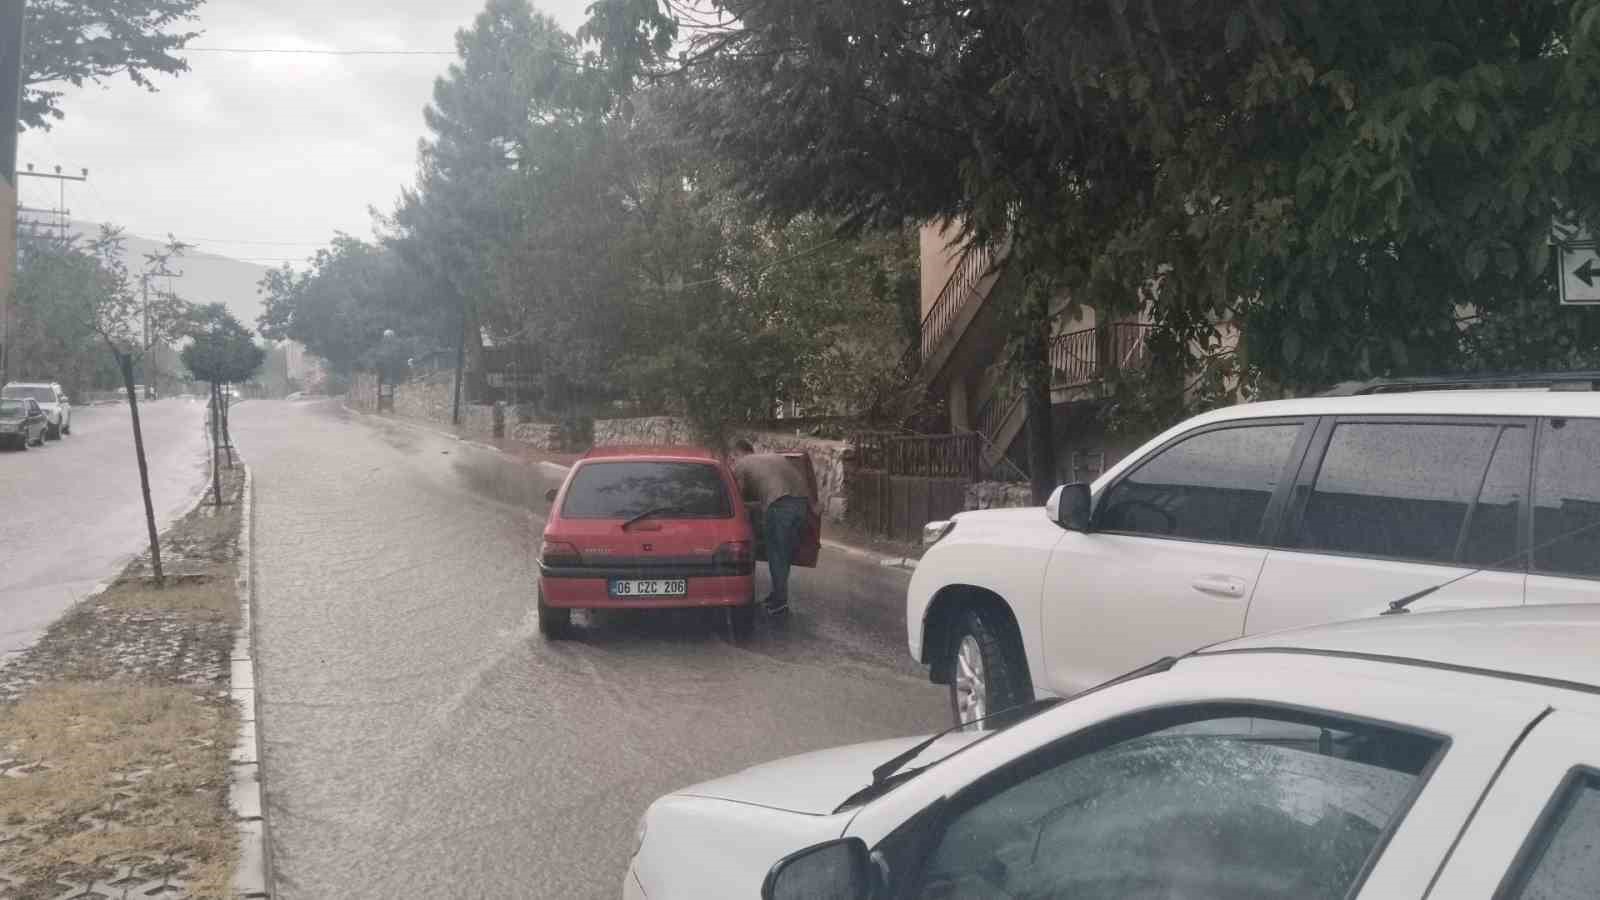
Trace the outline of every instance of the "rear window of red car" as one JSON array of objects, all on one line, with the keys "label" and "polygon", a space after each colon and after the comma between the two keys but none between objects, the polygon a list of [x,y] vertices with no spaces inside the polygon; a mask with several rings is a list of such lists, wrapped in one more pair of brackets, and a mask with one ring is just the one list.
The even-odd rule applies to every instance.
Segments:
[{"label": "rear window of red car", "polygon": [[560,514],[565,518],[586,519],[627,519],[657,510],[662,518],[727,518],[733,516],[733,506],[719,468],[709,463],[666,461],[588,462],[577,469],[567,490]]}]

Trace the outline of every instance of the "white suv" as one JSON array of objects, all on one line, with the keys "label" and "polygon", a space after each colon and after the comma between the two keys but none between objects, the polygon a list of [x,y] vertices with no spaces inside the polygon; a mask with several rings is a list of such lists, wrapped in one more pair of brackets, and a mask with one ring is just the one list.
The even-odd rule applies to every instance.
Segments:
[{"label": "white suv", "polygon": [[1068,696],[1150,659],[1253,633],[1381,613],[1397,601],[1418,609],[1600,601],[1600,374],[1488,389],[1437,382],[1375,384],[1314,398],[1240,405],[1197,416],[1151,440],[1091,484],[1059,487],[1046,508],[969,512],[927,526],[928,548],[907,589],[909,649],[935,682],[950,685],[954,718],[964,723],[1041,695]]},{"label": "white suv", "polygon": [[58,383],[9,382],[0,391],[0,399],[31,399],[37,402],[46,415],[46,439],[57,440],[71,432],[71,407],[67,396]]}]

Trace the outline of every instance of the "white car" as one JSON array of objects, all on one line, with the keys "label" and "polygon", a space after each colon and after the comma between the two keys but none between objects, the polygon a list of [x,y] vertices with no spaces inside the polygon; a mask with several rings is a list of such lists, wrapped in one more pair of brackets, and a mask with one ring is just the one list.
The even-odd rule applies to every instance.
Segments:
[{"label": "white car", "polygon": [[59,440],[62,436],[71,434],[71,406],[67,396],[58,383],[28,382],[8,382],[0,391],[0,399],[35,400],[46,415],[46,439]]},{"label": "white car", "polygon": [[1516,389],[1441,389],[1437,382],[1373,385],[1361,393],[1239,405],[1194,417],[1146,443],[1093,483],[1060,488],[1046,508],[970,512],[928,526],[926,551],[908,586],[906,619],[910,652],[938,683],[950,685],[954,718],[962,722],[1037,696],[1067,696],[1150,659],[1241,636],[1374,614],[1401,597],[1438,587],[1415,604],[1418,609],[1600,601],[1600,393],[1594,372],[1568,380],[1550,378]]},{"label": "white car", "polygon": [[1570,605],[1398,615],[1243,639],[1170,659],[1054,706],[999,731],[957,731],[930,744],[912,739],[841,748],[770,763],[663,797],[648,807],[622,893],[625,898],[908,898],[1069,897],[1075,900],[1321,898],[1490,900],[1593,899],[1600,881],[1600,606]]}]

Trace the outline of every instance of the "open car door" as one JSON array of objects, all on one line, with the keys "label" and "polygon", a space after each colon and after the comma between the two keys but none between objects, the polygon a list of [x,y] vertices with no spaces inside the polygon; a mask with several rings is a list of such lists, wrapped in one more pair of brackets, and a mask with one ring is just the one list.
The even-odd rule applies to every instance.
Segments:
[{"label": "open car door", "polygon": [[794,554],[793,565],[805,567],[816,567],[819,558],[822,521],[820,511],[818,482],[813,463],[809,455],[804,452],[786,452],[782,454],[801,470],[805,477],[810,495],[810,504],[806,524]]},{"label": "open car door", "polygon": [[[809,455],[803,452],[796,451],[781,453],[804,474],[811,496],[811,506],[806,523],[792,561],[793,566],[816,567],[819,558],[822,521],[818,496],[818,483],[813,463]],[[760,561],[767,561],[767,556],[759,503],[747,503],[754,532],[755,558]]]}]

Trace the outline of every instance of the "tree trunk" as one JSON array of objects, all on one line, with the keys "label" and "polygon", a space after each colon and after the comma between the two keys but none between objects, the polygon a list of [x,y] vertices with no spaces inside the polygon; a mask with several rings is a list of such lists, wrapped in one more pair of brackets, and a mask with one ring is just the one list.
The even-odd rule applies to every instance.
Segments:
[{"label": "tree trunk", "polygon": [[219,394],[218,385],[213,382],[210,387],[212,407],[211,411],[212,459],[212,472],[214,504],[219,508],[222,504],[220,485],[220,468],[218,458],[221,435],[220,429]]},{"label": "tree trunk", "polygon": [[1048,297],[1030,298],[1023,349],[1023,363],[1025,387],[1026,426],[1028,434],[1028,464],[1033,502],[1043,505],[1056,485],[1051,385],[1052,375],[1049,359],[1050,337],[1050,321]]},{"label": "tree trunk", "polygon": [[463,301],[461,320],[461,331],[458,337],[458,343],[452,405],[452,425],[459,426],[461,422],[461,410],[463,387],[463,383],[465,376],[467,339],[469,324],[469,303]]},{"label": "tree trunk", "polygon": [[230,385],[224,384],[220,399],[222,413],[221,418],[222,441],[226,454],[228,468],[234,468],[234,459],[231,442],[231,431],[229,430],[231,410],[230,397]]},{"label": "tree trunk", "polygon": [[151,557],[151,571],[158,584],[164,580],[160,551],[159,534],[156,525],[143,440],[131,354],[113,350],[122,377],[129,404],[131,420]]}]

